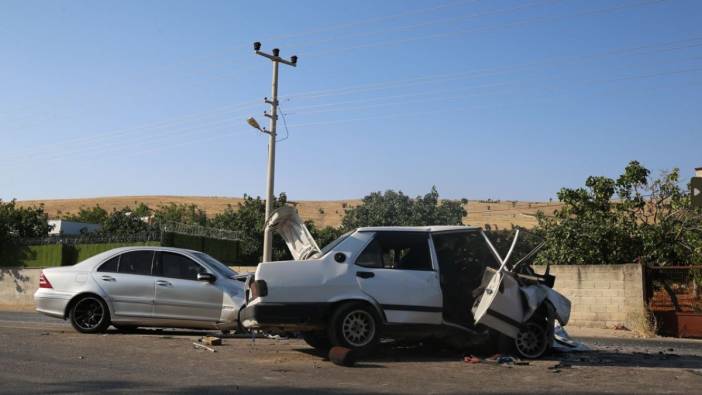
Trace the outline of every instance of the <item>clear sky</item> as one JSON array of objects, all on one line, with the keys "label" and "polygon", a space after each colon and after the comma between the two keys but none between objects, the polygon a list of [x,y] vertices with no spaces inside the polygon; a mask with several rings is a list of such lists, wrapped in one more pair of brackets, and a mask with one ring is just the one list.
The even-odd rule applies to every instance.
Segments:
[{"label": "clear sky", "polygon": [[[280,67],[281,110],[286,114],[289,136],[278,144],[276,192],[285,191],[292,200],[358,198],[374,190],[399,189],[411,195],[424,194],[435,184],[444,198],[544,200],[554,196],[562,186],[580,186],[588,175],[617,176],[629,160],[637,159],[655,172],[679,166],[686,181],[702,162],[702,0],[601,0],[291,1],[3,1],[0,6],[0,199],[23,199],[155,194],[222,196],[265,195],[267,138],[244,123],[251,114],[265,125],[263,97],[270,94],[271,63],[253,53],[251,42],[261,40],[266,51],[279,46],[282,56],[299,55],[299,68]],[[287,136],[281,121],[280,138]]]}]

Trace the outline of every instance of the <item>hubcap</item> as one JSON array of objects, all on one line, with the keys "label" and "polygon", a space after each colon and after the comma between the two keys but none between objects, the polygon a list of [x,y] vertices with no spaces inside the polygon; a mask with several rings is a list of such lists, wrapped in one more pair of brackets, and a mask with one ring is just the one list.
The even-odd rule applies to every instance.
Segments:
[{"label": "hubcap", "polygon": [[345,340],[349,345],[356,347],[363,347],[371,342],[375,334],[375,323],[373,317],[367,312],[363,310],[354,310],[345,316],[342,322],[342,333]]},{"label": "hubcap", "polygon": [[94,298],[86,298],[78,301],[74,309],[74,319],[76,324],[81,328],[86,330],[90,330],[94,329],[100,325],[104,318],[104,310],[102,304]]},{"label": "hubcap", "polygon": [[515,340],[515,343],[518,350],[522,355],[528,358],[535,358],[540,356],[545,350],[547,345],[546,332],[542,326],[532,322],[530,322],[519,332]]}]

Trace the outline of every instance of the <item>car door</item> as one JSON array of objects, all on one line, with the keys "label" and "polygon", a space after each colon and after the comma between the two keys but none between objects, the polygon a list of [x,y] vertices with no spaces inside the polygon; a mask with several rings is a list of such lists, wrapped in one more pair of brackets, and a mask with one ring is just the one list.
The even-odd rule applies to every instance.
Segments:
[{"label": "car door", "polygon": [[204,266],[187,256],[176,252],[158,252],[155,268],[155,309],[154,314],[155,318],[197,321],[207,321],[216,322],[220,320],[222,311],[224,292],[217,284],[197,279],[197,274],[209,272]]},{"label": "car door", "polygon": [[383,310],[389,323],[408,323],[441,324],[442,296],[437,273],[432,263],[428,232],[409,232],[387,231],[385,232],[376,232],[373,239],[355,261],[356,280],[363,291],[377,301]]},{"label": "car door", "polygon": [[118,316],[141,317],[151,318],[153,314],[155,278],[151,275],[154,251],[150,250],[137,250],[123,253],[103,263],[93,275],[95,280],[108,296],[113,308],[113,314]]}]

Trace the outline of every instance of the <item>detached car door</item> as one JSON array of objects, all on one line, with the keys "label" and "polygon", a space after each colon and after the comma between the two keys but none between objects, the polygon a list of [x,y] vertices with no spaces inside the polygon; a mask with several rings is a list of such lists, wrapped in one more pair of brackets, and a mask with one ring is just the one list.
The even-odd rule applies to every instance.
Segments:
[{"label": "detached car door", "polygon": [[119,316],[140,317],[145,317],[149,318],[153,316],[154,290],[155,279],[151,274],[154,251],[140,250],[123,253],[103,263],[93,275],[95,280],[111,299],[114,314]]},{"label": "detached car door", "polygon": [[411,323],[440,324],[442,320],[442,298],[438,275],[432,264],[429,243],[429,234],[424,232],[408,232],[389,231],[385,232],[376,232],[373,239],[356,260],[354,270],[360,288],[379,303],[389,323]]},{"label": "detached car door", "polygon": [[170,252],[158,252],[154,269],[155,281],[155,305],[154,318],[196,321],[205,321],[218,322],[221,317],[223,302],[223,291],[217,284],[199,280],[197,278],[198,273],[208,273],[203,265],[182,254]]}]

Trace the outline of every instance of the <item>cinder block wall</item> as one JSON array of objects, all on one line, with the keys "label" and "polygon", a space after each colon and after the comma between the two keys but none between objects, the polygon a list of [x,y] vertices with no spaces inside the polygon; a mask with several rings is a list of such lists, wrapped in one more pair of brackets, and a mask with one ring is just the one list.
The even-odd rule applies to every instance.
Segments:
[{"label": "cinder block wall", "polygon": [[[642,267],[637,264],[624,264],[620,265],[551,265],[551,272],[556,278],[554,289],[561,293],[570,299],[572,303],[571,317],[568,326],[588,327],[601,328],[606,327],[610,328],[619,325],[631,327],[631,321],[636,319],[643,313],[644,305],[644,296],[642,272]],[[536,266],[536,270],[542,274],[545,267]]]}]

